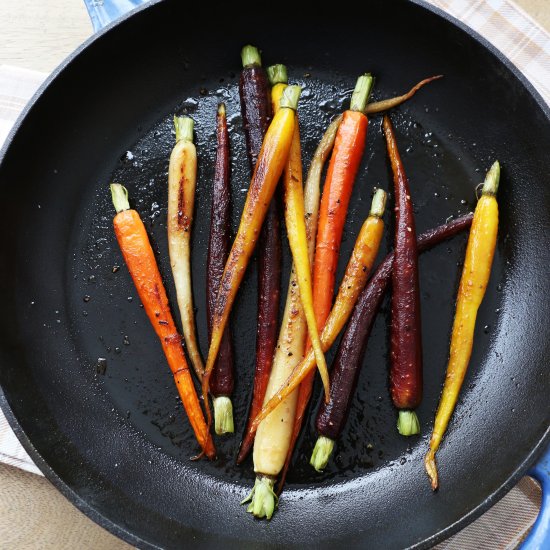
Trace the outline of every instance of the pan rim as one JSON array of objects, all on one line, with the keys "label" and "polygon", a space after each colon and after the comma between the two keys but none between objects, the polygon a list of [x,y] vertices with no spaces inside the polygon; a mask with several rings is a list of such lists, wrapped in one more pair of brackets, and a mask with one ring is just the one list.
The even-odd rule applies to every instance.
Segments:
[{"label": "pan rim", "polygon": [[[160,547],[132,533],[102,514],[98,508],[91,505],[70,487],[49,465],[30,440],[12,411],[2,387],[0,385],[0,406],[11,428],[26,451],[44,475],[55,487],[64,496],[82,512],[100,526],[126,542],[141,548],[156,549]],[[409,548],[417,550],[431,547],[454,534],[476,519],[504,496],[526,474],[528,469],[543,452],[550,442],[550,425],[534,447],[527,454],[519,465],[500,486],[469,512],[454,523],[444,528],[425,539],[414,544]],[[40,86],[24,108],[11,129],[0,151],[0,166],[6,156],[15,136],[29,113],[33,109],[49,86],[70,64],[75,59],[103,36],[133,16],[152,8],[165,0],[152,0],[147,3],[132,10],[87,39],[73,52],[56,67]],[[497,48],[473,29],[446,12],[424,0],[406,0],[409,2],[441,18],[459,29],[491,53],[521,84],[535,101],[546,119],[550,124],[550,107],[526,76]]]}]

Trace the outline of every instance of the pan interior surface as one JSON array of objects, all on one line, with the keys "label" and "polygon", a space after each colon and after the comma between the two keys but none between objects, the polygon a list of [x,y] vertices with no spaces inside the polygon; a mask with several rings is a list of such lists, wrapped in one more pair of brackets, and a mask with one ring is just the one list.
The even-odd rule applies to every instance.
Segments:
[{"label": "pan interior surface", "polygon": [[[96,520],[136,545],[173,548],[190,539],[199,547],[222,543],[232,547],[341,542],[388,548],[423,545],[444,534],[513,476],[548,429],[550,379],[543,366],[550,355],[547,316],[550,208],[550,126],[547,114],[513,73],[489,50],[447,21],[415,4],[402,2],[370,3],[368,12],[340,26],[325,17],[301,22],[281,40],[280,29],[257,16],[232,14],[225,31],[205,13],[195,13],[173,0],[145,9],[94,40],[55,78],[34,104],[5,153],[0,172],[5,208],[1,219],[2,267],[0,278],[3,301],[0,381],[9,407],[34,457],[71,498]],[[445,74],[391,114],[410,183],[418,233],[476,207],[475,188],[495,158],[502,162],[499,240],[490,284],[479,314],[473,355],[457,408],[438,458],[442,489],[432,495],[422,464],[445,372],[454,304],[467,235],[461,235],[424,254],[420,260],[425,381],[424,400],[418,411],[423,435],[408,439],[399,436],[387,387],[389,310],[387,298],[373,330],[348,425],[324,474],[316,474],[308,463],[316,436],[313,413],[305,428],[278,512],[269,523],[256,521],[239,504],[254,483],[252,460],[237,468],[234,463],[247,412],[253,378],[256,306],[256,274],[254,264],[247,272],[232,319],[238,376],[234,395],[235,437],[216,438],[217,461],[189,461],[198,451],[160,347],[138,299],[114,237],[109,182],[126,184],[132,203],[145,221],[176,318],[179,323],[166,242],[167,166],[174,137],[171,127],[173,114],[189,114],[195,121],[199,168],[193,237],[193,281],[201,350],[206,354],[205,271],[215,144],[215,115],[218,102],[226,102],[232,151],[232,219],[236,229],[250,178],[238,101],[239,51],[248,42],[262,47],[264,64],[287,63],[290,80],[303,86],[299,109],[305,170],[327,123],[347,106],[356,77],[367,70],[376,76],[374,100],[400,94],[428,75]],[[355,185],[340,254],[339,281],[359,229],[368,212],[374,186],[391,191],[382,254],[391,248],[393,192],[379,116],[372,116],[363,162]],[[290,267],[288,246],[284,255],[283,297]],[[319,405],[320,387],[316,387],[313,409]],[[183,34],[181,21],[193,20]]]}]

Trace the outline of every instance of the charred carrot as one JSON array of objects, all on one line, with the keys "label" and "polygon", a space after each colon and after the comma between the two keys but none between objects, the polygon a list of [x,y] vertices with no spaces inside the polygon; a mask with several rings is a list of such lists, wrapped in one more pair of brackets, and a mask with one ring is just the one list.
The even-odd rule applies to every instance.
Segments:
[{"label": "charred carrot", "polygon": [[[292,143],[283,178],[285,217],[287,233],[294,264],[303,310],[307,321],[309,338],[312,343],[318,368],[322,379],[327,399],[329,394],[329,375],[324,355],[321,346],[313,305],[313,300],[310,261],[308,255],[308,247],[305,218],[300,138],[298,118],[296,114],[296,121]],[[284,89],[287,85],[287,74],[285,65],[277,65],[268,68],[269,79],[272,86],[272,100],[273,112],[276,113]]]},{"label": "charred carrot", "polygon": [[[375,194],[369,216],[362,226],[349,261],[333,307],[327,319],[321,335],[321,341],[324,351],[328,350],[349,318],[358,298],[366,283],[379,248],[384,226],[381,217],[384,211],[386,195],[382,189],[378,189]],[[262,420],[274,410],[280,402],[296,389],[315,367],[314,353],[310,349],[306,356],[294,370],[291,375],[277,391],[264,405],[260,413],[253,422],[252,429],[256,429]]]},{"label": "charred carrot", "polygon": [[[225,266],[216,300],[216,304],[213,312],[212,335],[202,388],[205,402],[207,402],[210,375],[219,350],[222,335],[225,328],[240,284],[257,241],[258,235],[274,192],[287,160],[293,136],[296,110],[300,93],[299,86],[290,86],[285,89],[281,102],[281,108],[274,117],[265,136],[247,195],[239,227]],[[209,407],[207,409],[209,424],[211,417]]]},{"label": "charred carrot", "polygon": [[399,411],[397,429],[401,435],[409,436],[420,433],[420,425],[414,409],[421,403],[423,386],[420,300],[418,266],[418,257],[414,214],[408,181],[399,153],[392,126],[388,116],[384,116],[383,127],[393,174],[395,195],[395,213],[394,264],[392,272],[391,328],[390,339],[390,391],[394,405]]},{"label": "charred carrot", "polygon": [[[257,321],[254,383],[249,415],[255,414],[261,409],[270,374],[277,340],[277,335],[281,282],[281,243],[279,193],[275,192],[261,230],[257,255]],[[250,45],[243,48],[241,54],[243,67],[240,77],[240,102],[247,149],[247,154],[251,169],[253,172],[271,117],[271,109],[267,76],[261,64],[261,57],[258,49]]]},{"label": "charred carrot", "polygon": [[[308,256],[311,263],[313,259],[320,197],[320,180],[323,166],[333,147],[340,116],[330,124],[317,147],[312,160],[306,181],[304,192],[304,204],[306,212],[306,226],[308,245]],[[305,320],[297,315],[301,308],[299,295],[296,291],[297,284],[294,271],[292,269],[283,320],[279,337],[282,342],[289,342],[288,346],[301,341],[305,347]],[[253,422],[263,405],[265,394],[264,390],[259,400],[256,388],[258,377],[256,372],[253,399],[242,444],[238,454],[237,463],[241,463],[246,457],[252,447],[255,434],[250,429]],[[285,344],[285,348],[281,346],[283,357],[285,349],[287,354],[286,363],[291,372],[295,365],[294,361],[299,361],[303,352],[303,348],[301,354],[288,349]],[[283,449],[285,445],[284,438],[278,438],[279,448]],[[265,381],[266,389],[270,377],[269,372]],[[302,319],[299,323],[295,319]],[[290,357],[288,353],[294,354]]]},{"label": "charred carrot", "polygon": [[176,144],[173,149],[170,158],[168,176],[168,220],[167,224],[170,261],[176,289],[177,298],[181,319],[186,348],[197,376],[202,380],[204,368],[197,342],[193,304],[190,261],[190,244],[194,205],[196,181],[197,161],[196,149],[193,143],[193,120],[188,117],[175,117],[174,122],[176,133]]},{"label": "charred carrot", "polygon": [[[341,340],[331,370],[331,398],[328,404],[322,402],[316,418],[316,428],[319,435],[310,462],[317,471],[323,470],[328,462],[336,441],[340,436],[345,426],[365,353],[366,345],[375,319],[390,281],[394,256],[392,251],[380,264],[360,295]],[[421,234],[418,239],[418,251],[422,252],[470,227],[473,215],[468,214]]]},{"label": "charred carrot", "polygon": [[[230,242],[229,237],[230,215],[230,171],[229,140],[226,116],[225,106],[222,102],[217,109],[217,148],[212,196],[210,231],[207,258],[207,306],[208,334],[210,339],[212,322],[212,313],[228,253]],[[219,434],[234,433],[233,411],[231,397],[234,387],[234,374],[233,351],[230,328],[228,324],[222,336],[219,354],[214,366],[210,382],[210,387],[213,397],[214,419],[215,432]]]},{"label": "charred carrot", "polygon": [[169,308],[168,299],[146,231],[138,213],[129,206],[127,189],[119,184],[111,184],[111,190],[113,203],[117,213],[113,221],[116,237],[125,261],[145,311],[159,339],[171,370],[181,399],[196,437],[204,453],[211,459],[215,457],[215,448],[203,415],[181,344],[181,338],[177,330]]},{"label": "charred carrot", "polygon": [[[339,124],[323,190],[319,215],[313,271],[313,298],[317,327],[322,330],[332,305],[335,277],[343,229],[353,186],[365,146],[368,124],[367,117],[362,113],[366,107],[373,83],[373,79],[368,73],[358,78],[352,97],[349,110],[345,111]],[[284,483],[294,448],[300,432],[304,417],[311,395],[314,379],[314,373],[310,373],[300,386],[293,433],[289,451],[281,479],[280,488]]]},{"label": "charred carrot", "polygon": [[492,166],[485,178],[481,196],[475,210],[465,256],[465,260],[459,287],[450,347],[450,354],[444,386],[437,412],[428,452],[425,458],[425,466],[434,491],[438,486],[438,474],[435,459],[435,455],[440,445],[455,407],[471,356],[477,312],[485,294],[491,271],[496,244],[498,228],[498,204],[496,198],[500,176],[500,166],[497,160]]}]

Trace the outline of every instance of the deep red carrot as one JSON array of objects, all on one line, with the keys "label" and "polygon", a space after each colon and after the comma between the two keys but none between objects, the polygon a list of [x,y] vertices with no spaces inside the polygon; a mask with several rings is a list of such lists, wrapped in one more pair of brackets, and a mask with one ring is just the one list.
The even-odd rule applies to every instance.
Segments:
[{"label": "deep red carrot", "polygon": [[[257,252],[258,291],[256,347],[254,384],[249,416],[252,420],[261,409],[265,395],[271,371],[277,338],[281,280],[281,246],[279,193],[275,192],[262,227]],[[271,107],[268,78],[261,64],[261,58],[257,49],[252,46],[245,46],[242,51],[243,68],[240,79],[240,92],[241,108],[249,161],[252,171],[255,166],[265,133],[269,125],[271,114]],[[251,448],[252,440],[239,451],[238,464],[244,459]]]},{"label": "deep red carrot", "polygon": [[[340,436],[346,424],[371,329],[391,278],[394,255],[391,251],[381,263],[360,296],[342,338],[331,369],[331,398],[328,404],[324,402],[320,406],[316,420],[316,428],[319,436],[310,461],[313,467],[319,471],[326,466],[336,441]],[[419,236],[417,243],[418,252],[422,252],[469,228],[472,222],[473,214],[470,213],[426,232]]]},{"label": "deep red carrot", "polygon": [[[359,76],[350,104],[350,109],[344,112],[336,136],[333,150],[326,177],[320,206],[313,271],[313,298],[317,327],[321,331],[330,312],[334,293],[335,277],[339,254],[339,250],[348,207],[355,179],[364,150],[368,126],[367,117],[363,114],[373,85],[373,79],[370,74]],[[293,432],[286,461],[280,479],[279,488],[283,487],[294,448],[301,429],[304,417],[312,392],[315,372],[311,372],[300,385]]]},{"label": "deep red carrot", "polygon": [[113,203],[117,213],[113,221],[116,236],[125,261],[145,311],[159,339],[171,370],[181,399],[196,437],[204,453],[211,459],[215,457],[215,448],[208,430],[183,350],[181,337],[177,331],[169,306],[165,288],[144,225],[137,212],[129,207],[127,190],[121,184],[111,184],[111,190]]},{"label": "deep red carrot", "polygon": [[420,433],[420,425],[414,409],[421,403],[423,386],[421,324],[418,258],[414,215],[408,180],[399,153],[390,119],[386,114],[383,121],[383,128],[387,143],[387,148],[393,173],[395,196],[395,234],[394,245],[395,255],[392,273],[391,326],[390,343],[390,390],[395,407],[399,410],[397,426],[399,433],[406,436]]},{"label": "deep red carrot", "polygon": [[[226,116],[225,106],[222,102],[218,107],[217,118],[217,149],[212,196],[211,218],[207,260],[207,305],[208,335],[210,340],[212,328],[212,315],[218,290],[228,254],[230,245],[229,233],[230,227],[230,163],[229,140]],[[210,383],[210,389],[213,396],[214,420],[216,434],[230,433],[234,432],[233,411],[231,397],[234,387],[234,374],[233,351],[230,329],[228,325],[223,334],[217,359],[212,372]]]}]

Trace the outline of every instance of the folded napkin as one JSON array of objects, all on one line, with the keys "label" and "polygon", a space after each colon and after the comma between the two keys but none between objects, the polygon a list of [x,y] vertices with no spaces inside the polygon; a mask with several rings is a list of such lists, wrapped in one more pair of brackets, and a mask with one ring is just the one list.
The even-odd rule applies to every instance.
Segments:
[{"label": "folded napkin", "polygon": [[[429,0],[432,4],[452,15],[475,30],[506,55],[527,77],[546,101],[550,104],[550,34],[543,29],[527,14],[509,0]],[[511,549],[516,547],[534,522],[540,505],[540,490],[534,481],[526,477],[499,502],[468,527],[438,546],[438,550],[479,550],[499,548]],[[17,117],[47,75],[42,73],[8,66],[0,66],[0,145],[4,142]],[[0,410],[0,461],[37,474],[42,474],[22,447]]]}]

